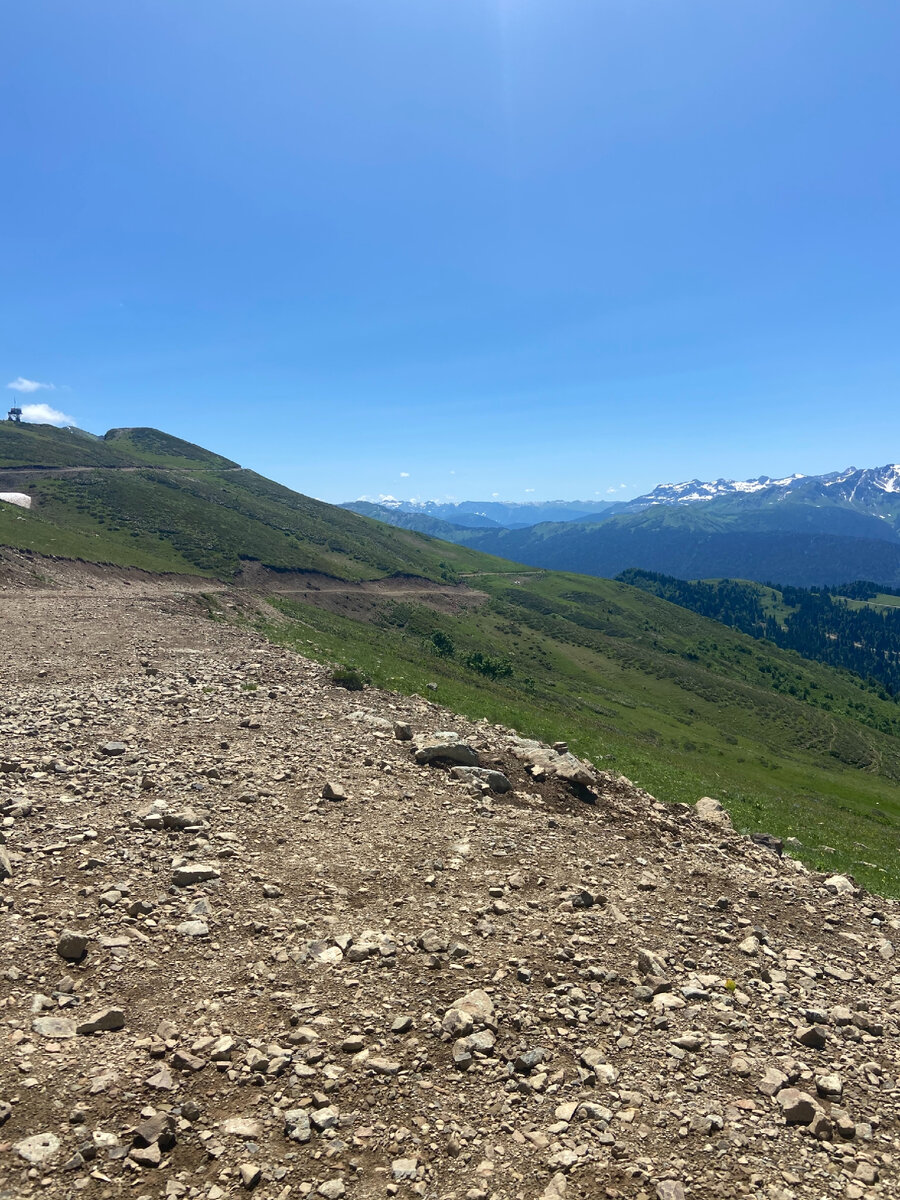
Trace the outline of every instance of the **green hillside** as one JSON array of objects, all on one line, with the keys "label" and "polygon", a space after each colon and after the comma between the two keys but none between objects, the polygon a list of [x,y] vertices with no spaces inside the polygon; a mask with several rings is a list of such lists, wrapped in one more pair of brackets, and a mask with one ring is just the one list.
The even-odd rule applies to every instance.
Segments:
[{"label": "green hillside", "polygon": [[[828,870],[848,870],[877,890],[900,895],[900,706],[847,673],[814,663],[625,584],[570,574],[534,571],[408,530],[393,528],[297,493],[155,431],[136,430],[85,443],[130,460],[104,466],[83,463],[83,446],[66,431],[40,429],[43,453],[60,458],[59,468],[11,475],[35,500],[31,511],[0,503],[0,543],[47,554],[211,577],[209,593],[197,601],[211,617],[222,620],[214,579],[231,580],[250,559],[285,573],[266,634],[320,660],[355,665],[383,686],[411,693],[434,681],[437,701],[474,717],[486,716],[548,740],[563,739],[601,766],[626,774],[662,799],[691,803],[704,793],[722,797],[740,826],[798,838],[807,861]],[[350,606],[354,582],[398,575],[441,581],[467,580],[475,591],[462,613],[384,594]],[[317,571],[348,582],[346,590],[298,591],[296,571]],[[136,464],[140,455],[156,457],[157,465]],[[26,427],[25,458],[35,446]]]},{"label": "green hillside", "polygon": [[[31,511],[0,503],[0,543],[49,555],[173,572],[230,577],[249,559],[279,570],[319,571],[343,579],[373,579],[404,572],[438,580],[494,562],[474,551],[437,542],[413,531],[398,531],[302,495],[247,470],[235,468],[228,460],[154,430],[114,430],[103,439],[80,438],[71,443],[68,431],[36,426],[46,459],[56,458],[58,467],[83,466],[83,445],[102,448],[124,460],[93,469],[25,471],[17,474],[0,470],[0,483],[33,496]],[[2,425],[0,445],[11,457],[20,431],[25,435],[21,458],[32,451],[31,426]],[[138,465],[142,459],[162,464],[158,467]]]},{"label": "green hillside", "polygon": [[237,467],[236,463],[193,444],[153,429],[115,429],[100,437],[76,428],[60,429],[52,426],[2,421],[0,425],[0,468],[106,466],[111,467],[145,465],[184,467],[196,464],[223,467]]}]

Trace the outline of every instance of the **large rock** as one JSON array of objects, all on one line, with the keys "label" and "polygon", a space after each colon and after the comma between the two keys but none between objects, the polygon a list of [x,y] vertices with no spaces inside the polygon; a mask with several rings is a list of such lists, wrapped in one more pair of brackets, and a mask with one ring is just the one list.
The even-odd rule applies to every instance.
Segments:
[{"label": "large rock", "polygon": [[438,761],[445,761],[464,766],[477,767],[479,763],[478,755],[474,748],[461,740],[458,735],[452,732],[440,732],[430,735],[426,735],[414,740],[415,751],[414,758],[420,765]]},{"label": "large rock", "polygon": [[853,883],[847,876],[838,874],[825,879],[823,885],[831,893],[838,896],[854,896],[856,889]]},{"label": "large rock", "polygon": [[57,941],[57,952],[59,956],[68,961],[79,961],[85,956],[89,939],[86,934],[66,928],[62,930]]},{"label": "large rock", "polygon": [[4,848],[0,846],[0,882],[12,877],[13,872],[11,858]]},{"label": "large rock", "polygon": [[108,1007],[94,1013],[89,1017],[77,1024],[76,1031],[78,1035],[88,1035],[99,1032],[114,1031],[123,1028],[126,1023],[125,1013],[120,1009],[115,1007]]},{"label": "large rock", "polygon": [[56,1156],[61,1146],[60,1139],[52,1133],[48,1132],[29,1136],[16,1143],[14,1147],[17,1154],[27,1162],[36,1165],[41,1165],[49,1161]]},{"label": "large rock", "polygon": [[731,832],[733,827],[730,817],[719,801],[713,797],[705,796],[696,801],[695,810],[698,817],[704,824],[726,832]]},{"label": "large rock", "polygon": [[59,1017],[46,1016],[36,1018],[32,1023],[33,1030],[44,1037],[56,1039],[66,1039],[73,1038],[76,1033],[75,1023],[71,1020]]},{"label": "large rock", "polygon": [[513,754],[525,763],[532,773],[556,777],[571,784],[591,788],[595,787],[598,781],[596,774],[591,767],[567,750],[557,750],[533,739],[513,738],[510,743]]},{"label": "large rock", "polygon": [[820,1110],[815,1100],[808,1093],[801,1091],[794,1087],[788,1087],[780,1091],[775,1097],[787,1124],[810,1125]]},{"label": "large rock", "polygon": [[483,1025],[492,1021],[494,1012],[493,1000],[483,989],[475,989],[461,997],[452,1004],[448,1012],[452,1010],[470,1017],[473,1025]]}]

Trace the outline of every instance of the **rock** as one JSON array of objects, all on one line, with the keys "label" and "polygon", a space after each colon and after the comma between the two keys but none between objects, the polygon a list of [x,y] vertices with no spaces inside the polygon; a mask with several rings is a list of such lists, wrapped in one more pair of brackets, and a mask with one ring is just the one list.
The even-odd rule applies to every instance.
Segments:
[{"label": "rock", "polygon": [[685,1200],[685,1194],[683,1186],[680,1182],[669,1179],[658,1181],[655,1189],[658,1200]]},{"label": "rock", "polygon": [[87,1035],[104,1031],[113,1031],[123,1028],[126,1023],[125,1013],[120,1009],[115,1007],[108,1007],[93,1014],[88,1018],[78,1023],[75,1031],[80,1035]]},{"label": "rock", "polygon": [[190,920],[179,924],[176,928],[176,932],[182,936],[193,937],[206,937],[209,933],[209,927],[204,921],[198,920]]},{"label": "rock", "polygon": [[469,745],[461,741],[456,733],[438,733],[433,735],[422,737],[414,740],[415,750],[414,756],[417,763],[426,764],[438,761],[446,761],[465,766],[476,767],[480,764],[477,752]]},{"label": "rock", "polygon": [[333,1128],[338,1124],[339,1116],[338,1108],[330,1105],[326,1105],[313,1111],[309,1115],[310,1123],[315,1130],[320,1133]]},{"label": "rock", "polygon": [[477,767],[458,766],[451,768],[451,776],[457,779],[485,784],[492,791],[498,794],[503,794],[512,790],[512,785],[507,776],[500,771]]},{"label": "rock", "polygon": [[171,1074],[164,1066],[147,1080],[147,1086],[158,1090],[171,1091],[175,1089],[176,1085]]},{"label": "rock", "polygon": [[836,895],[841,896],[853,896],[856,890],[855,885],[847,876],[838,874],[825,879],[823,885],[827,890]]},{"label": "rock", "polygon": [[151,1168],[160,1166],[162,1158],[161,1147],[157,1144],[152,1144],[143,1147],[141,1146],[132,1147],[129,1153],[128,1157],[142,1166]]},{"label": "rock", "polygon": [[493,1000],[483,989],[476,989],[467,993],[452,1004],[452,1009],[470,1016],[475,1024],[485,1024],[492,1020],[494,1011]]},{"label": "rock", "polygon": [[102,744],[99,749],[101,754],[108,757],[115,757],[123,755],[127,749],[126,743],[113,740]]},{"label": "rock", "polygon": [[61,1147],[60,1139],[52,1133],[48,1132],[29,1136],[16,1143],[13,1147],[18,1155],[27,1162],[34,1165],[42,1165],[52,1160],[57,1154]]},{"label": "rock", "polygon": [[339,1200],[346,1193],[346,1188],[342,1178],[337,1178],[323,1182],[317,1189],[317,1193],[327,1200]]},{"label": "rock", "polygon": [[184,864],[175,868],[172,875],[172,883],[177,887],[184,887],[220,878],[220,873],[217,868],[209,864],[195,863],[193,864]]},{"label": "rock", "polygon": [[79,961],[86,955],[89,939],[86,934],[66,928],[59,935],[56,949],[59,956],[69,961]]},{"label": "rock", "polygon": [[225,1135],[232,1136],[248,1140],[259,1140],[263,1135],[263,1128],[260,1121],[250,1118],[233,1117],[225,1119],[222,1123],[222,1130]]},{"label": "rock", "polygon": [[823,1025],[812,1025],[801,1031],[796,1037],[797,1042],[808,1048],[820,1050],[825,1048],[827,1041],[827,1031]]},{"label": "rock", "polygon": [[322,789],[322,797],[329,800],[336,801],[343,801],[347,800],[347,792],[340,783],[330,781],[325,783]]},{"label": "rock", "polygon": [[667,974],[667,969],[664,961],[657,953],[645,948],[638,949],[638,968],[642,975],[661,978]]},{"label": "rock", "polygon": [[394,1076],[398,1074],[401,1069],[401,1063],[382,1057],[370,1057],[367,1061],[367,1066],[378,1074]]},{"label": "rock", "polygon": [[242,1185],[245,1189],[250,1190],[254,1189],[258,1184],[262,1177],[262,1169],[258,1164],[247,1162],[238,1165],[238,1170]]},{"label": "rock", "polygon": [[396,740],[401,741],[410,741],[413,737],[413,733],[411,725],[405,722],[394,722],[393,729],[393,733]]},{"label": "rock", "polygon": [[713,797],[705,796],[696,801],[695,810],[698,817],[704,824],[714,827],[724,832],[731,832],[733,828],[730,817],[719,801]]},{"label": "rock", "polygon": [[175,1142],[175,1124],[173,1119],[167,1112],[157,1112],[154,1116],[145,1118],[135,1126],[134,1133],[137,1145],[146,1147],[158,1143],[161,1150],[168,1150]]},{"label": "rock", "polygon": [[56,1017],[39,1017],[32,1022],[32,1028],[43,1037],[59,1039],[67,1039],[75,1037],[76,1029],[74,1021],[68,1019]]},{"label": "rock", "polygon": [[766,833],[752,833],[750,836],[751,841],[760,846],[771,851],[780,857],[783,857],[784,847],[784,841],[780,838],[774,835]]},{"label": "rock", "polygon": [[808,1093],[801,1091],[794,1087],[790,1087],[781,1090],[777,1095],[776,1099],[788,1124],[795,1124],[810,1125],[819,1109],[815,1101]]},{"label": "rock", "polygon": [[843,1085],[841,1077],[836,1073],[818,1075],[815,1082],[818,1094],[824,1098],[832,1100],[840,1100],[843,1090]]},{"label": "rock", "polygon": [[284,1135],[290,1139],[302,1143],[308,1142],[311,1137],[311,1130],[309,1114],[307,1110],[302,1108],[296,1108],[284,1112]]},{"label": "rock", "polygon": [[7,851],[0,845],[0,882],[4,881],[11,878],[13,874],[12,861]]},{"label": "rock", "polygon": [[401,1158],[393,1160],[391,1166],[393,1178],[395,1182],[401,1182],[405,1180],[413,1180],[417,1177],[418,1163],[417,1157]]}]

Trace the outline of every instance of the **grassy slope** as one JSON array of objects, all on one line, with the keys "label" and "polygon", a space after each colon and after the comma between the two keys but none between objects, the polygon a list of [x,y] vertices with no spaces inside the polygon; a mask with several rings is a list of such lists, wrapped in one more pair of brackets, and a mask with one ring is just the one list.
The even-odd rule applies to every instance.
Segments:
[{"label": "grassy slope", "polygon": [[[202,456],[183,469],[92,470],[62,477],[40,476],[22,485],[37,498],[33,513],[0,504],[0,542],[58,555],[229,577],[245,554],[273,566],[315,569],[352,581],[403,572],[441,580],[472,572],[491,602],[457,617],[384,599],[370,610],[376,624],[365,624],[291,600],[278,602],[294,619],[271,621],[268,634],[318,658],[356,662],[384,686],[419,692],[431,678],[439,682],[438,700],[475,717],[483,715],[549,739],[567,738],[577,750],[629,775],[661,798],[691,802],[704,792],[722,796],[741,825],[800,837],[808,860],[826,868],[850,870],[879,891],[900,894],[900,802],[900,710],[844,675],[755,641],[623,584],[571,575],[535,573],[407,530],[395,529],[304,497],[251,473],[218,466]],[[120,453],[186,457],[160,434],[145,440],[133,434],[102,443]],[[474,650],[509,658],[515,674],[493,682],[461,664],[462,656]],[[428,655],[427,641],[438,628],[454,639],[458,649],[452,660]],[[50,452],[61,454],[68,445],[65,431],[51,431]]]},{"label": "grassy slope", "polygon": [[[485,566],[484,556],[467,548],[438,543],[414,531],[395,530],[299,494],[247,470],[234,470],[227,460],[153,430],[113,431],[102,441],[81,434],[73,451],[69,431],[43,426],[0,427],[0,454],[19,448],[18,465],[34,455],[36,444],[47,461],[57,460],[57,465],[80,465],[87,456],[106,448],[130,468],[86,470],[61,476],[39,471],[17,477],[16,487],[35,498],[32,511],[0,504],[0,543],[43,553],[157,570],[227,577],[239,570],[243,559],[257,560],[277,569],[318,571],[346,579],[373,579],[397,573],[410,573],[437,580],[455,578],[456,573]],[[130,466],[145,460],[158,462],[160,466]],[[30,435],[37,428],[37,443]]]},{"label": "grassy slope", "polygon": [[[476,583],[493,595],[490,605],[453,618],[425,607],[385,602],[373,613],[374,629],[292,599],[274,602],[292,621],[269,623],[268,635],[326,661],[354,662],[382,687],[421,693],[428,681],[438,682],[437,700],[474,718],[485,716],[548,739],[567,738],[577,751],[629,776],[661,798],[691,803],[704,793],[721,797],[741,827],[800,838],[805,860],[826,870],[848,870],[877,890],[900,895],[900,792],[900,707],[880,700],[850,675],[811,663],[619,583],[550,573],[512,584],[510,577],[484,575]],[[464,653],[476,649],[510,658],[515,674],[508,680],[490,681],[461,665]],[[452,660],[428,654],[427,639],[438,628],[453,638],[458,648]]]}]

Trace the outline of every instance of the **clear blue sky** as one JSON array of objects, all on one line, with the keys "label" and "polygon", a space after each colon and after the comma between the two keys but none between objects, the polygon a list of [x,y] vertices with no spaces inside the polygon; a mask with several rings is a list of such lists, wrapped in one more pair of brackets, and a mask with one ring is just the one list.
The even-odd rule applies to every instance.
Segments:
[{"label": "clear blue sky", "polygon": [[43,0],[6,0],[1,12],[0,367],[7,380],[54,384],[22,395],[25,404],[49,404],[95,432],[117,425],[153,425],[210,446],[307,493],[338,501],[364,494],[513,499],[637,494],[661,480],[816,471],[900,460],[900,76],[898,0]]}]

